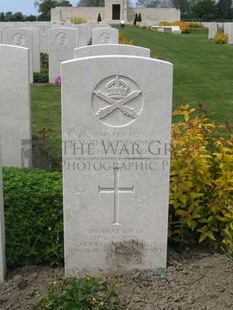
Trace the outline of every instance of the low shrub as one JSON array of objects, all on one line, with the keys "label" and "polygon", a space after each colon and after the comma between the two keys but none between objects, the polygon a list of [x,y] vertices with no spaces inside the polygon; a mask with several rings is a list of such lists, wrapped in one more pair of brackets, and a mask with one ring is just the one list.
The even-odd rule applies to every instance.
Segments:
[{"label": "low shrub", "polygon": [[123,32],[119,31],[119,44],[123,44],[132,45],[134,44],[134,41],[127,38]]},{"label": "low shrub", "polygon": [[38,300],[31,309],[38,310],[36,309],[45,310],[51,310],[60,309],[64,310],[79,309],[86,310],[90,309],[101,310],[115,310],[119,309],[119,300],[115,292],[114,288],[109,285],[105,280],[97,280],[91,277],[87,276],[84,278],[65,278],[59,281],[53,283],[53,286],[50,292],[47,294],[40,296]]},{"label": "low shrub", "polygon": [[221,136],[220,131],[223,127],[230,129],[229,125],[224,126],[209,122],[205,113],[195,115],[196,109],[191,109],[187,106],[182,106],[173,114],[182,116],[183,120],[172,125],[172,152],[171,165],[170,188],[170,196],[169,235],[172,240],[189,244],[205,241],[216,249],[223,246],[228,253],[233,253],[233,144],[233,134],[229,133],[224,137]]},{"label": "low shrub", "polygon": [[40,72],[34,72],[33,75],[33,82],[36,83],[48,83],[49,81],[49,77],[48,73],[49,69],[49,61],[48,54],[44,53],[40,53]]},{"label": "low shrub", "polygon": [[3,179],[4,201],[5,215],[6,237],[6,256],[8,266],[15,266],[46,263],[53,265],[59,265],[63,263],[63,221],[62,198],[62,180],[61,173],[55,172],[49,172],[33,169],[3,168]]},{"label": "low shrub", "polygon": [[75,17],[70,19],[71,23],[75,24],[79,24],[86,23],[86,19],[82,17]]},{"label": "low shrub", "polygon": [[49,81],[48,71],[44,71],[44,70],[40,72],[34,72],[33,75],[33,82],[36,83],[48,83]]},{"label": "low shrub", "polygon": [[224,44],[228,43],[228,34],[222,33],[217,33],[214,38],[214,43],[217,44]]}]

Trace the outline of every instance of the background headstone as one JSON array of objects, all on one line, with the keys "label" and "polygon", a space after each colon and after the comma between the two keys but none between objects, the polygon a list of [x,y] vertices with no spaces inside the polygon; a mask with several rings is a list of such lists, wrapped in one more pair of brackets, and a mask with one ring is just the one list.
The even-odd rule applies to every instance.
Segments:
[{"label": "background headstone", "polygon": [[1,70],[0,79],[0,127],[1,139],[2,161],[2,166],[31,167],[31,120],[30,97],[29,63],[29,50],[30,49],[16,46],[0,45],[0,66]]},{"label": "background headstone", "polygon": [[111,28],[105,28],[99,27],[101,28],[93,28],[92,31],[92,43],[93,45],[98,44],[118,44],[119,40],[119,32],[117,29]]},{"label": "background headstone", "polygon": [[229,44],[233,44],[233,23],[224,23],[224,33],[228,35],[228,42]]},{"label": "background headstone", "polygon": [[74,48],[78,47],[78,30],[74,28],[55,28],[49,30],[49,81],[50,83],[54,83],[55,78],[61,75],[60,71],[60,67],[61,63],[62,62],[66,60],[73,59],[73,54]]},{"label": "background headstone", "polygon": [[10,45],[12,45],[24,47],[29,48],[30,56],[30,81],[33,82],[33,31],[32,29],[18,28],[13,28],[9,29],[5,29],[3,35],[3,43]]},{"label": "background headstone", "polygon": [[28,28],[31,29],[33,32],[33,55],[32,53],[33,60],[32,58],[33,66],[33,72],[40,72],[40,33],[38,28],[32,27],[33,28]]},{"label": "background headstone", "polygon": [[89,33],[89,29],[87,25],[87,24],[82,23],[84,24],[81,24],[77,26],[78,32],[78,46],[80,47],[89,45],[88,44],[89,39],[90,41],[89,35],[90,37]]},{"label": "background headstone", "polygon": [[217,23],[215,22],[210,22],[208,26],[208,39],[213,39],[217,33]]},{"label": "background headstone", "polygon": [[133,56],[150,57],[150,49],[131,45],[119,44],[111,44],[103,45],[99,44],[97,45],[93,45],[85,47],[76,48],[74,51],[74,58],[78,58],[94,56],[103,55],[129,55]]},{"label": "background headstone", "polygon": [[[5,276],[6,272],[5,250],[5,236],[4,217],[4,210],[3,197],[2,180],[2,176],[1,157],[1,148],[0,150],[0,283],[4,281]],[[1,138],[0,140],[1,142]]]},{"label": "background headstone", "polygon": [[154,59],[143,57],[113,55],[81,58],[62,63],[62,109],[63,169],[65,268],[67,274],[73,274],[77,271],[84,273],[96,273],[108,271],[166,267],[169,182],[169,170],[170,156],[169,152],[171,124],[172,88],[172,64]]}]

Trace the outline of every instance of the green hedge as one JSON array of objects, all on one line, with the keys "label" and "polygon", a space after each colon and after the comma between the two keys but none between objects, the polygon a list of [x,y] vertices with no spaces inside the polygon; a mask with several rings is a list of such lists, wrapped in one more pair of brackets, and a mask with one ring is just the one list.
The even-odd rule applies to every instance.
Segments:
[{"label": "green hedge", "polygon": [[63,264],[63,220],[62,197],[62,178],[61,173],[55,172],[48,172],[40,170],[32,169],[3,168],[3,182],[4,198],[5,216],[6,238],[6,256],[8,266],[17,266],[31,264],[44,264],[59,265]]}]

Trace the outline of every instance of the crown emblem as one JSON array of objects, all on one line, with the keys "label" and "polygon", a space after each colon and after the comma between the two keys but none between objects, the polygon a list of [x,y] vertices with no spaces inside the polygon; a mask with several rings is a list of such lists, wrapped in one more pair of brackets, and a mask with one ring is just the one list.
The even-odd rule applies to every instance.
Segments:
[{"label": "crown emblem", "polygon": [[119,99],[124,98],[127,94],[129,87],[124,81],[117,76],[116,77],[115,79],[110,81],[105,87],[107,93],[109,97],[115,99]]}]

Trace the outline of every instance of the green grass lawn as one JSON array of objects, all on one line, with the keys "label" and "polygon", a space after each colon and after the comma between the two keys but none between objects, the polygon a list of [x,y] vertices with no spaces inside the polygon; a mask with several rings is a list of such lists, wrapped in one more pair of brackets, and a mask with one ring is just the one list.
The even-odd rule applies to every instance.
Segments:
[{"label": "green grass lawn", "polygon": [[128,38],[133,39],[135,45],[146,47],[151,49],[151,56],[173,63],[174,67],[174,82],[173,105],[173,110],[182,104],[188,104],[195,107],[200,102],[208,109],[215,113],[211,118],[222,122],[226,120],[232,123],[233,107],[233,45],[224,45],[214,44],[212,40],[208,40],[208,29],[193,29],[190,34],[175,35],[168,33],[162,33],[140,29],[128,26],[121,30]]},{"label": "green grass lawn", "polygon": [[[207,29],[193,29],[190,34],[175,35],[167,33],[161,33],[135,28],[127,25],[123,30],[119,28],[129,39],[133,39],[135,45],[146,47],[151,49],[151,56],[173,63],[174,67],[174,81],[173,110],[182,104],[188,104],[194,108],[200,103],[211,112],[207,114],[211,120],[216,120],[220,122],[228,122],[233,125],[232,115],[233,117],[233,45],[214,45],[212,40],[208,40],[208,34]],[[32,97],[32,123],[34,133],[43,128],[49,128],[53,130],[53,139],[58,149],[60,148],[61,130],[60,87],[51,85],[32,85],[31,95]]]}]

